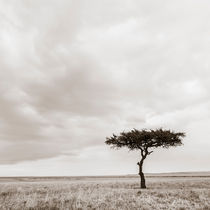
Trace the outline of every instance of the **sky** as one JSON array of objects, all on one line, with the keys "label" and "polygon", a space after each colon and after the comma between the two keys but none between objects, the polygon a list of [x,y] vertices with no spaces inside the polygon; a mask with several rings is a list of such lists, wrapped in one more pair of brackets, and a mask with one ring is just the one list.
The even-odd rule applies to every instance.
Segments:
[{"label": "sky", "polygon": [[0,139],[0,176],[46,176],[109,175],[132,174],[138,173],[137,163],[140,157],[139,151],[130,152],[126,149],[114,150],[104,143],[107,137],[133,128],[140,129],[163,128],[186,133],[183,146],[169,149],[158,149],[147,158],[144,167],[144,172],[210,171],[210,64],[210,2],[206,0],[199,1],[195,0],[113,0],[43,0],[0,0]]}]

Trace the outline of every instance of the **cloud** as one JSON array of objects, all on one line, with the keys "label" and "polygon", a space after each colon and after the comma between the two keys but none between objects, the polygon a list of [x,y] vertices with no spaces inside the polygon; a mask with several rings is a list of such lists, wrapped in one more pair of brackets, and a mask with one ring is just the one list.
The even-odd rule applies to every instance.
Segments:
[{"label": "cloud", "polygon": [[[162,1],[90,1],[66,1],[61,2],[55,1],[2,1],[0,12],[0,53],[1,57],[0,66],[0,134],[1,150],[0,154],[1,164],[14,164],[20,162],[62,157],[64,154],[72,158],[97,147],[102,147],[106,136],[136,127],[140,129],[147,127],[168,127],[187,132],[188,140],[194,145],[195,140],[200,132],[204,133],[203,139],[208,139],[209,133],[202,130],[203,126],[208,129],[210,95],[208,91],[209,87],[209,22],[209,1],[183,1],[170,2]],[[191,154],[192,147],[187,144],[186,149]],[[206,141],[199,144],[201,149]]]}]

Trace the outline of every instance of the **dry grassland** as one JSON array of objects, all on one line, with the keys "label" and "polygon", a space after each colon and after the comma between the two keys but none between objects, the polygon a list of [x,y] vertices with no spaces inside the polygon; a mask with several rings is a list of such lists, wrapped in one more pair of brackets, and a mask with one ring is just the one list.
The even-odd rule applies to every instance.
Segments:
[{"label": "dry grassland", "polygon": [[0,179],[0,209],[3,210],[11,209],[26,210],[37,210],[80,209],[90,209],[125,210],[139,209],[144,210],[159,209],[172,210],[197,209],[210,210],[210,177],[147,177],[147,184],[148,188],[143,190],[138,189],[138,179],[134,177],[127,177],[122,178],[118,177],[113,178],[84,178],[77,179],[40,179],[42,180],[30,178],[25,180],[21,179]]}]

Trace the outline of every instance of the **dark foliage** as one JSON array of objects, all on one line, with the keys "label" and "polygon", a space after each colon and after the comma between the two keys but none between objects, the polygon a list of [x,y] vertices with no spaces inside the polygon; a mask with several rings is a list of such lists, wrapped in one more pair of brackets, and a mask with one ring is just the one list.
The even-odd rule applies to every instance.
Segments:
[{"label": "dark foliage", "polygon": [[160,129],[152,130],[154,129],[148,130],[145,129],[141,130],[134,129],[128,132],[123,132],[118,135],[118,136],[114,134],[110,137],[106,139],[105,143],[112,146],[114,148],[128,147],[131,150],[136,150],[140,149],[145,150],[149,148],[153,148],[160,147],[167,148],[170,146],[177,146],[182,145],[182,137],[185,137],[185,134],[180,132],[176,133],[170,130],[166,130]]}]

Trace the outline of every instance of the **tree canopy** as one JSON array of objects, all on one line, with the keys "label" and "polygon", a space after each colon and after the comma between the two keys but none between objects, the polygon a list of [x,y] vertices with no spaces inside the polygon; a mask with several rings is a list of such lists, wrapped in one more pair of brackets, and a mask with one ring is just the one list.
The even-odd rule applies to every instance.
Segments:
[{"label": "tree canopy", "polygon": [[105,143],[112,146],[112,148],[117,148],[126,147],[130,149],[131,150],[137,150],[141,149],[145,150],[149,148],[153,148],[160,147],[167,148],[170,146],[177,146],[182,145],[182,138],[179,137],[185,137],[185,134],[180,132],[176,133],[170,130],[164,130],[161,128],[159,129],[154,130],[152,129],[148,130],[144,129],[140,130],[134,129],[128,132],[121,132],[118,136],[114,134],[110,137],[106,139]]}]

